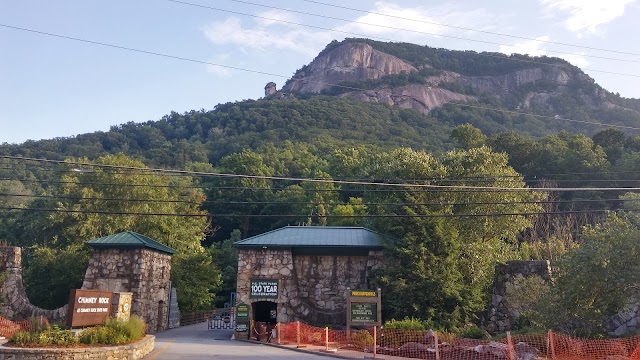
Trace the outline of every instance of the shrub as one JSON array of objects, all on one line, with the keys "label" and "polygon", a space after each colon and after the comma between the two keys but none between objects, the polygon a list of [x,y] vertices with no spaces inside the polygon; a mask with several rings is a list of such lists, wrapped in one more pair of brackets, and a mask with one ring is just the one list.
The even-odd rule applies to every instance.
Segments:
[{"label": "shrub", "polygon": [[93,345],[97,344],[112,345],[128,343],[137,340],[145,335],[145,322],[139,317],[135,316],[131,316],[128,320],[124,321],[112,318],[107,320],[104,326],[98,326],[89,328],[82,331],[79,336],[80,343]]},{"label": "shrub", "polygon": [[78,344],[79,340],[71,330],[64,329],[57,325],[46,327],[39,322],[32,321],[32,326],[30,331],[22,331],[16,332],[12,337],[10,341],[19,346],[28,346],[73,345]]},{"label": "shrub", "polygon": [[412,318],[406,317],[402,320],[398,320],[392,319],[391,321],[387,321],[384,325],[384,328],[388,330],[426,330],[425,324],[419,319],[411,317]]},{"label": "shrub", "polygon": [[374,341],[373,336],[366,330],[361,330],[351,334],[351,341],[357,348],[361,349],[365,349],[372,346]]},{"label": "shrub", "polygon": [[461,335],[463,338],[476,339],[483,339],[486,337],[484,332],[479,327],[475,325],[472,325],[463,330],[463,331]]}]

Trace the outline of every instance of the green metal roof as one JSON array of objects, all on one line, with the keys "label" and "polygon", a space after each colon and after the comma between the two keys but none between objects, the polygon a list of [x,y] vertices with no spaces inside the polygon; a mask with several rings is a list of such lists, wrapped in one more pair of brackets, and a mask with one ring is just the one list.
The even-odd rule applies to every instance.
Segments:
[{"label": "green metal roof", "polygon": [[147,248],[155,251],[172,255],[176,253],[175,250],[146,236],[132,231],[127,231],[92,240],[86,241],[86,244],[92,247],[99,248]]},{"label": "green metal roof", "polygon": [[266,233],[235,242],[234,246],[239,248],[248,247],[257,247],[302,248],[358,248],[381,249],[383,246],[382,239],[382,235],[363,227],[340,227],[318,226],[287,226]]}]

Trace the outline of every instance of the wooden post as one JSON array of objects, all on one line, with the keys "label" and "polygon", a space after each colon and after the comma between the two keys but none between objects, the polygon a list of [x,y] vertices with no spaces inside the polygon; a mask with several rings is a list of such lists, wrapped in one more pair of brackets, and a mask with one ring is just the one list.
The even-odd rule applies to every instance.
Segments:
[{"label": "wooden post", "polygon": [[301,339],[299,338],[301,337],[300,330],[300,321],[296,321],[296,331],[297,343],[297,347],[299,348],[301,347],[300,344]]},{"label": "wooden post", "polygon": [[374,326],[373,331],[373,357],[376,358],[377,352],[377,326]]},{"label": "wooden post", "polygon": [[325,351],[329,352],[329,328],[327,327],[325,327]]},{"label": "wooden post", "polygon": [[434,337],[435,355],[435,360],[440,360],[439,347],[439,342],[438,335],[437,331],[434,331]]},{"label": "wooden post", "polygon": [[511,360],[516,360],[516,357],[514,349],[512,340],[511,335],[509,331],[507,331],[507,337],[508,355],[508,359]]},{"label": "wooden post", "polygon": [[280,327],[280,323],[279,321],[276,325],[276,340],[277,344],[281,344],[281,339],[280,341],[281,336]]},{"label": "wooden post", "polygon": [[551,353],[551,359],[554,360],[556,359],[555,349],[554,338],[552,330],[549,330],[548,336],[549,342],[549,346],[548,348]]},{"label": "wooden post", "polygon": [[250,320],[249,338],[250,341],[251,339],[255,334],[254,333],[254,321],[252,320]]}]

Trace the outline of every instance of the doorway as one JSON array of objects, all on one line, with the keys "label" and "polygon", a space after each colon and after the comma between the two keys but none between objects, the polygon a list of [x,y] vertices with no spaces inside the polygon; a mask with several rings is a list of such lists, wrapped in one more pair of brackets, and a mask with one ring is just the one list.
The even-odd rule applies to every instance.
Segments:
[{"label": "doorway", "polygon": [[273,324],[277,323],[277,303],[270,301],[260,301],[252,303],[253,309],[253,320],[256,322],[260,322],[269,324]]}]

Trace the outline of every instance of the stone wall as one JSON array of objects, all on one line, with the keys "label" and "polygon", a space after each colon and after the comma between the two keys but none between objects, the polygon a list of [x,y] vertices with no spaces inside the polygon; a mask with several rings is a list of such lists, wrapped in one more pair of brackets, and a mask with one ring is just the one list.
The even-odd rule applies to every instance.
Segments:
[{"label": "stone wall", "polygon": [[[131,313],[141,316],[147,324],[148,333],[154,333],[168,328],[168,293],[171,264],[171,256],[146,249],[129,248],[121,249],[103,249],[95,248],[86,271],[82,289],[132,293]],[[0,247],[0,272],[7,272],[6,278],[0,287],[5,301],[0,301],[0,314],[12,320],[22,320],[38,316],[44,316],[52,322],[66,322],[67,306],[52,310],[41,309],[32,305],[27,297],[22,280],[21,251],[20,247]]]},{"label": "stone wall", "polygon": [[153,351],[155,344],[155,336],[148,335],[140,341],[130,344],[117,346],[70,348],[21,348],[0,346],[0,360],[73,360],[77,359],[88,360],[122,359],[133,360],[143,359],[148,354]]},{"label": "stone wall", "polygon": [[609,335],[617,337],[633,334],[640,334],[640,302],[636,301],[631,301],[625,308],[616,315],[608,319],[604,323],[604,327],[609,333]]},{"label": "stone wall", "polygon": [[29,318],[43,316],[54,322],[64,322],[66,317],[67,309],[66,305],[60,308],[52,310],[41,309],[31,304],[28,299],[24,287],[22,279],[21,254],[21,248],[17,247],[0,247],[0,273],[6,273],[5,279],[0,286],[0,296],[3,296],[0,300],[0,314],[7,318],[14,320],[25,320]]},{"label": "stone wall", "polygon": [[247,250],[243,249],[239,251],[237,296],[239,302],[250,304],[255,300],[249,297],[250,279],[279,279],[278,315],[277,320],[283,322],[300,320],[312,324],[344,324],[346,320],[346,303],[345,292],[347,288],[368,288],[371,271],[380,267],[383,259],[381,251],[370,251],[368,256],[347,256],[335,255],[329,256],[295,255],[289,250]]},{"label": "stone wall", "polygon": [[511,330],[515,324],[520,315],[519,309],[509,303],[506,297],[507,290],[513,287],[519,278],[528,278],[534,276],[539,276],[545,281],[551,281],[551,269],[549,261],[510,261],[505,264],[500,264],[496,265],[493,287],[490,302],[486,313],[481,316],[481,324],[485,330],[491,334],[500,333]]},{"label": "stone wall", "polygon": [[131,313],[141,316],[144,320],[150,333],[164,330],[168,328],[167,320],[169,281],[171,265],[171,256],[146,249],[104,249],[94,248],[84,279],[82,289],[99,290],[118,292],[133,292]]}]

